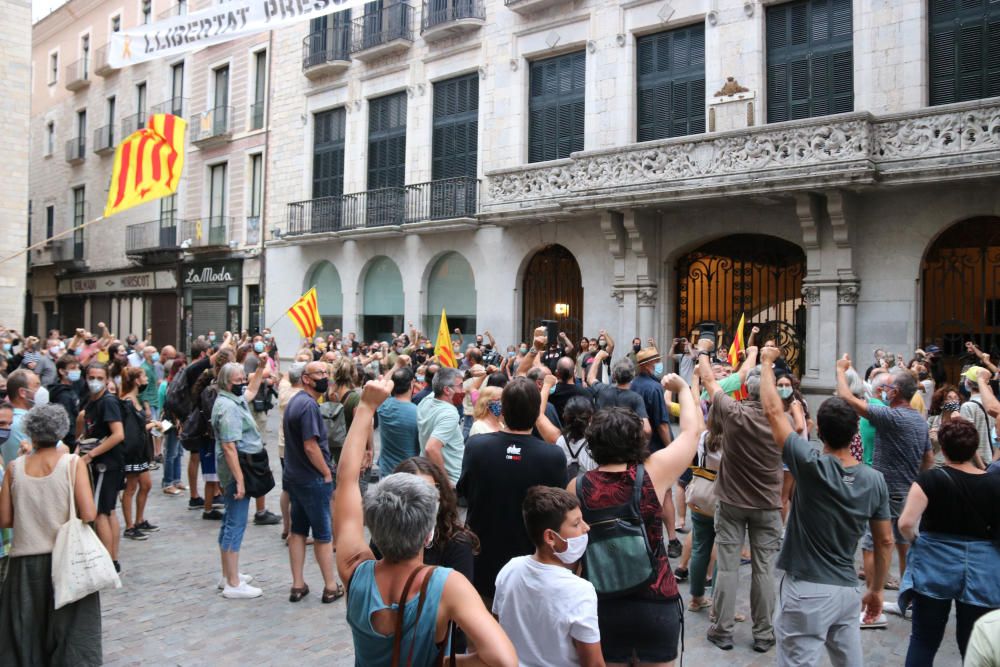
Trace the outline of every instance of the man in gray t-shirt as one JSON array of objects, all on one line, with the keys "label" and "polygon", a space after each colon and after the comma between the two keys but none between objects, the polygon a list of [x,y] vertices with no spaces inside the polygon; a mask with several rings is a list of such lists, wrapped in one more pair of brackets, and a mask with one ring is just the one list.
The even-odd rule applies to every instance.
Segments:
[{"label": "man in gray t-shirt", "polygon": [[[822,455],[792,429],[777,391],[773,365],[778,356],[777,349],[762,349],[761,399],[775,442],[782,450],[782,458],[797,483],[777,568],[784,570],[774,623],[779,665],[818,665],[824,646],[834,664],[863,664],[858,609],[863,605],[862,619],[870,620],[881,616],[883,587],[891,555],[892,538],[887,485],[882,474],[856,461],[850,451],[850,444],[857,431],[857,417],[851,405],[839,398],[825,400],[816,415],[824,450]],[[876,568],[867,581],[868,593],[859,601],[853,558],[859,539],[868,527],[877,538]]]},{"label": "man in gray t-shirt", "polygon": [[[837,363],[837,395],[847,401],[858,416],[866,418],[875,429],[873,468],[883,474],[888,489],[892,527],[899,559],[899,579],[903,577],[909,544],[898,531],[897,520],[902,511],[909,489],[919,473],[934,466],[934,457],[927,424],[923,417],[910,407],[910,402],[917,390],[916,380],[906,369],[896,368],[890,371],[890,381],[878,385],[878,397],[885,406],[874,405],[851,394],[845,373],[850,366],[850,359],[846,354]],[[866,533],[861,542],[866,577],[871,575],[873,567],[873,541],[870,533]]]}]

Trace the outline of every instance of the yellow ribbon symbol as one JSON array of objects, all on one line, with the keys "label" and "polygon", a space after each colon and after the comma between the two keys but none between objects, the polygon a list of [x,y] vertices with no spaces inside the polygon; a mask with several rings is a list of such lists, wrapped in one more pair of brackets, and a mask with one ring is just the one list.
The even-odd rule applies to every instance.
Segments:
[{"label": "yellow ribbon symbol", "polygon": [[131,40],[127,36],[124,37],[122,53],[122,60],[131,59],[132,55],[130,45]]}]

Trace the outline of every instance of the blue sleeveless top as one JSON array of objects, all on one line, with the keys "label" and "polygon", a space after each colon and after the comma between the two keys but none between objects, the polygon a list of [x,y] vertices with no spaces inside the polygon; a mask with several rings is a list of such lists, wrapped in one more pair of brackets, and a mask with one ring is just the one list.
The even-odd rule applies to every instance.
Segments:
[{"label": "blue sleeveless top", "polygon": [[[386,605],[382,599],[374,575],[375,560],[367,560],[358,565],[351,578],[347,601],[347,620],[352,630],[355,653],[355,665],[367,667],[389,667],[392,658],[393,636],[380,634],[371,625],[371,614],[384,609],[399,609],[397,604]],[[452,568],[438,567],[431,573],[426,592],[426,598],[418,626],[413,629],[420,595],[414,596],[405,604],[401,648],[401,660],[404,664],[412,643],[414,645],[412,667],[433,666],[438,654],[438,648],[435,642],[438,609],[445,582]],[[414,586],[411,590],[420,590]]]}]

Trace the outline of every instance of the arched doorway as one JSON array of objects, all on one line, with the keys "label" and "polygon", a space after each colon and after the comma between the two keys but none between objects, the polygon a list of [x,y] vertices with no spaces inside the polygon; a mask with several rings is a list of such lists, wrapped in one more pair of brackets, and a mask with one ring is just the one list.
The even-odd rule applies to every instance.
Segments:
[{"label": "arched doorway", "polygon": [[449,252],[439,258],[434,264],[428,276],[427,293],[427,306],[423,331],[434,341],[440,322],[442,308],[446,310],[450,329],[458,328],[462,331],[464,342],[475,341],[476,327],[476,310],[477,304],[474,275],[471,266],[463,256],[456,252]]},{"label": "arched doorway", "polygon": [[941,347],[948,377],[956,378],[962,365],[974,359],[965,359],[965,341],[974,341],[981,350],[995,354],[1000,351],[1000,217],[976,217],[956,223],[944,231],[927,250],[922,265],[922,345],[936,344]]},{"label": "arched doorway", "polygon": [[[522,335],[524,341],[530,342],[534,328],[540,325],[542,320],[557,320],[561,329],[571,340],[578,340],[582,333],[583,311],[583,290],[580,268],[573,254],[562,245],[555,244],[544,247],[534,254],[524,272],[522,310]],[[556,314],[557,304],[568,307],[568,314]]]},{"label": "arched doorway", "polygon": [[323,331],[331,332],[342,328],[343,316],[343,296],[341,280],[337,269],[329,261],[320,261],[314,265],[307,275],[303,285],[303,293],[315,286],[317,293],[317,304],[323,324]]},{"label": "arched doorway", "polygon": [[396,264],[390,258],[382,256],[373,260],[369,266],[364,278],[363,299],[362,336],[366,342],[379,341],[390,341],[393,332],[399,333],[403,330],[404,308],[403,286],[400,272]]},{"label": "arched doorway", "polygon": [[783,350],[785,362],[800,376],[804,363],[805,309],[802,297],[802,283],[805,273],[805,255],[800,247],[777,237],[753,234],[735,234],[710,242],[681,258],[677,268],[678,280],[677,318],[681,335],[690,335],[706,322],[716,323],[721,333],[721,345],[730,345],[742,313],[746,316],[745,341],[753,325],[760,327],[759,344],[772,336]]}]

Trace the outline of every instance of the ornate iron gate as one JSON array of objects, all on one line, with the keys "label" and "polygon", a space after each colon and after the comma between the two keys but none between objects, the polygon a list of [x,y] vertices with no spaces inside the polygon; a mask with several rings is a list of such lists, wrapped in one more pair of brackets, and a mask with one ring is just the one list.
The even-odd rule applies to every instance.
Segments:
[{"label": "ornate iron gate", "polygon": [[955,224],[943,233],[927,252],[922,265],[922,297],[923,313],[922,344],[935,343],[941,347],[948,376],[954,381],[965,361],[965,341],[973,341],[983,350],[995,355],[1000,353],[1000,218],[975,218]]},{"label": "ornate iron gate", "polygon": [[742,313],[746,316],[745,341],[753,325],[761,329],[757,344],[773,337],[782,349],[786,363],[797,375],[801,375],[804,361],[805,327],[805,308],[802,296],[802,283],[805,273],[805,255],[798,246],[774,237],[741,233],[714,241],[683,257],[677,267],[678,285],[677,316],[680,333],[690,335],[705,323],[715,323],[719,326],[722,345],[730,345]]},{"label": "ornate iron gate", "polygon": [[[573,341],[578,341],[583,334],[583,292],[580,268],[573,254],[562,245],[550,245],[537,252],[532,258],[524,273],[522,301],[522,340],[530,344],[533,330],[544,320],[553,319],[559,322],[560,329]],[[556,315],[555,306],[558,302],[569,307],[568,315]]]}]

